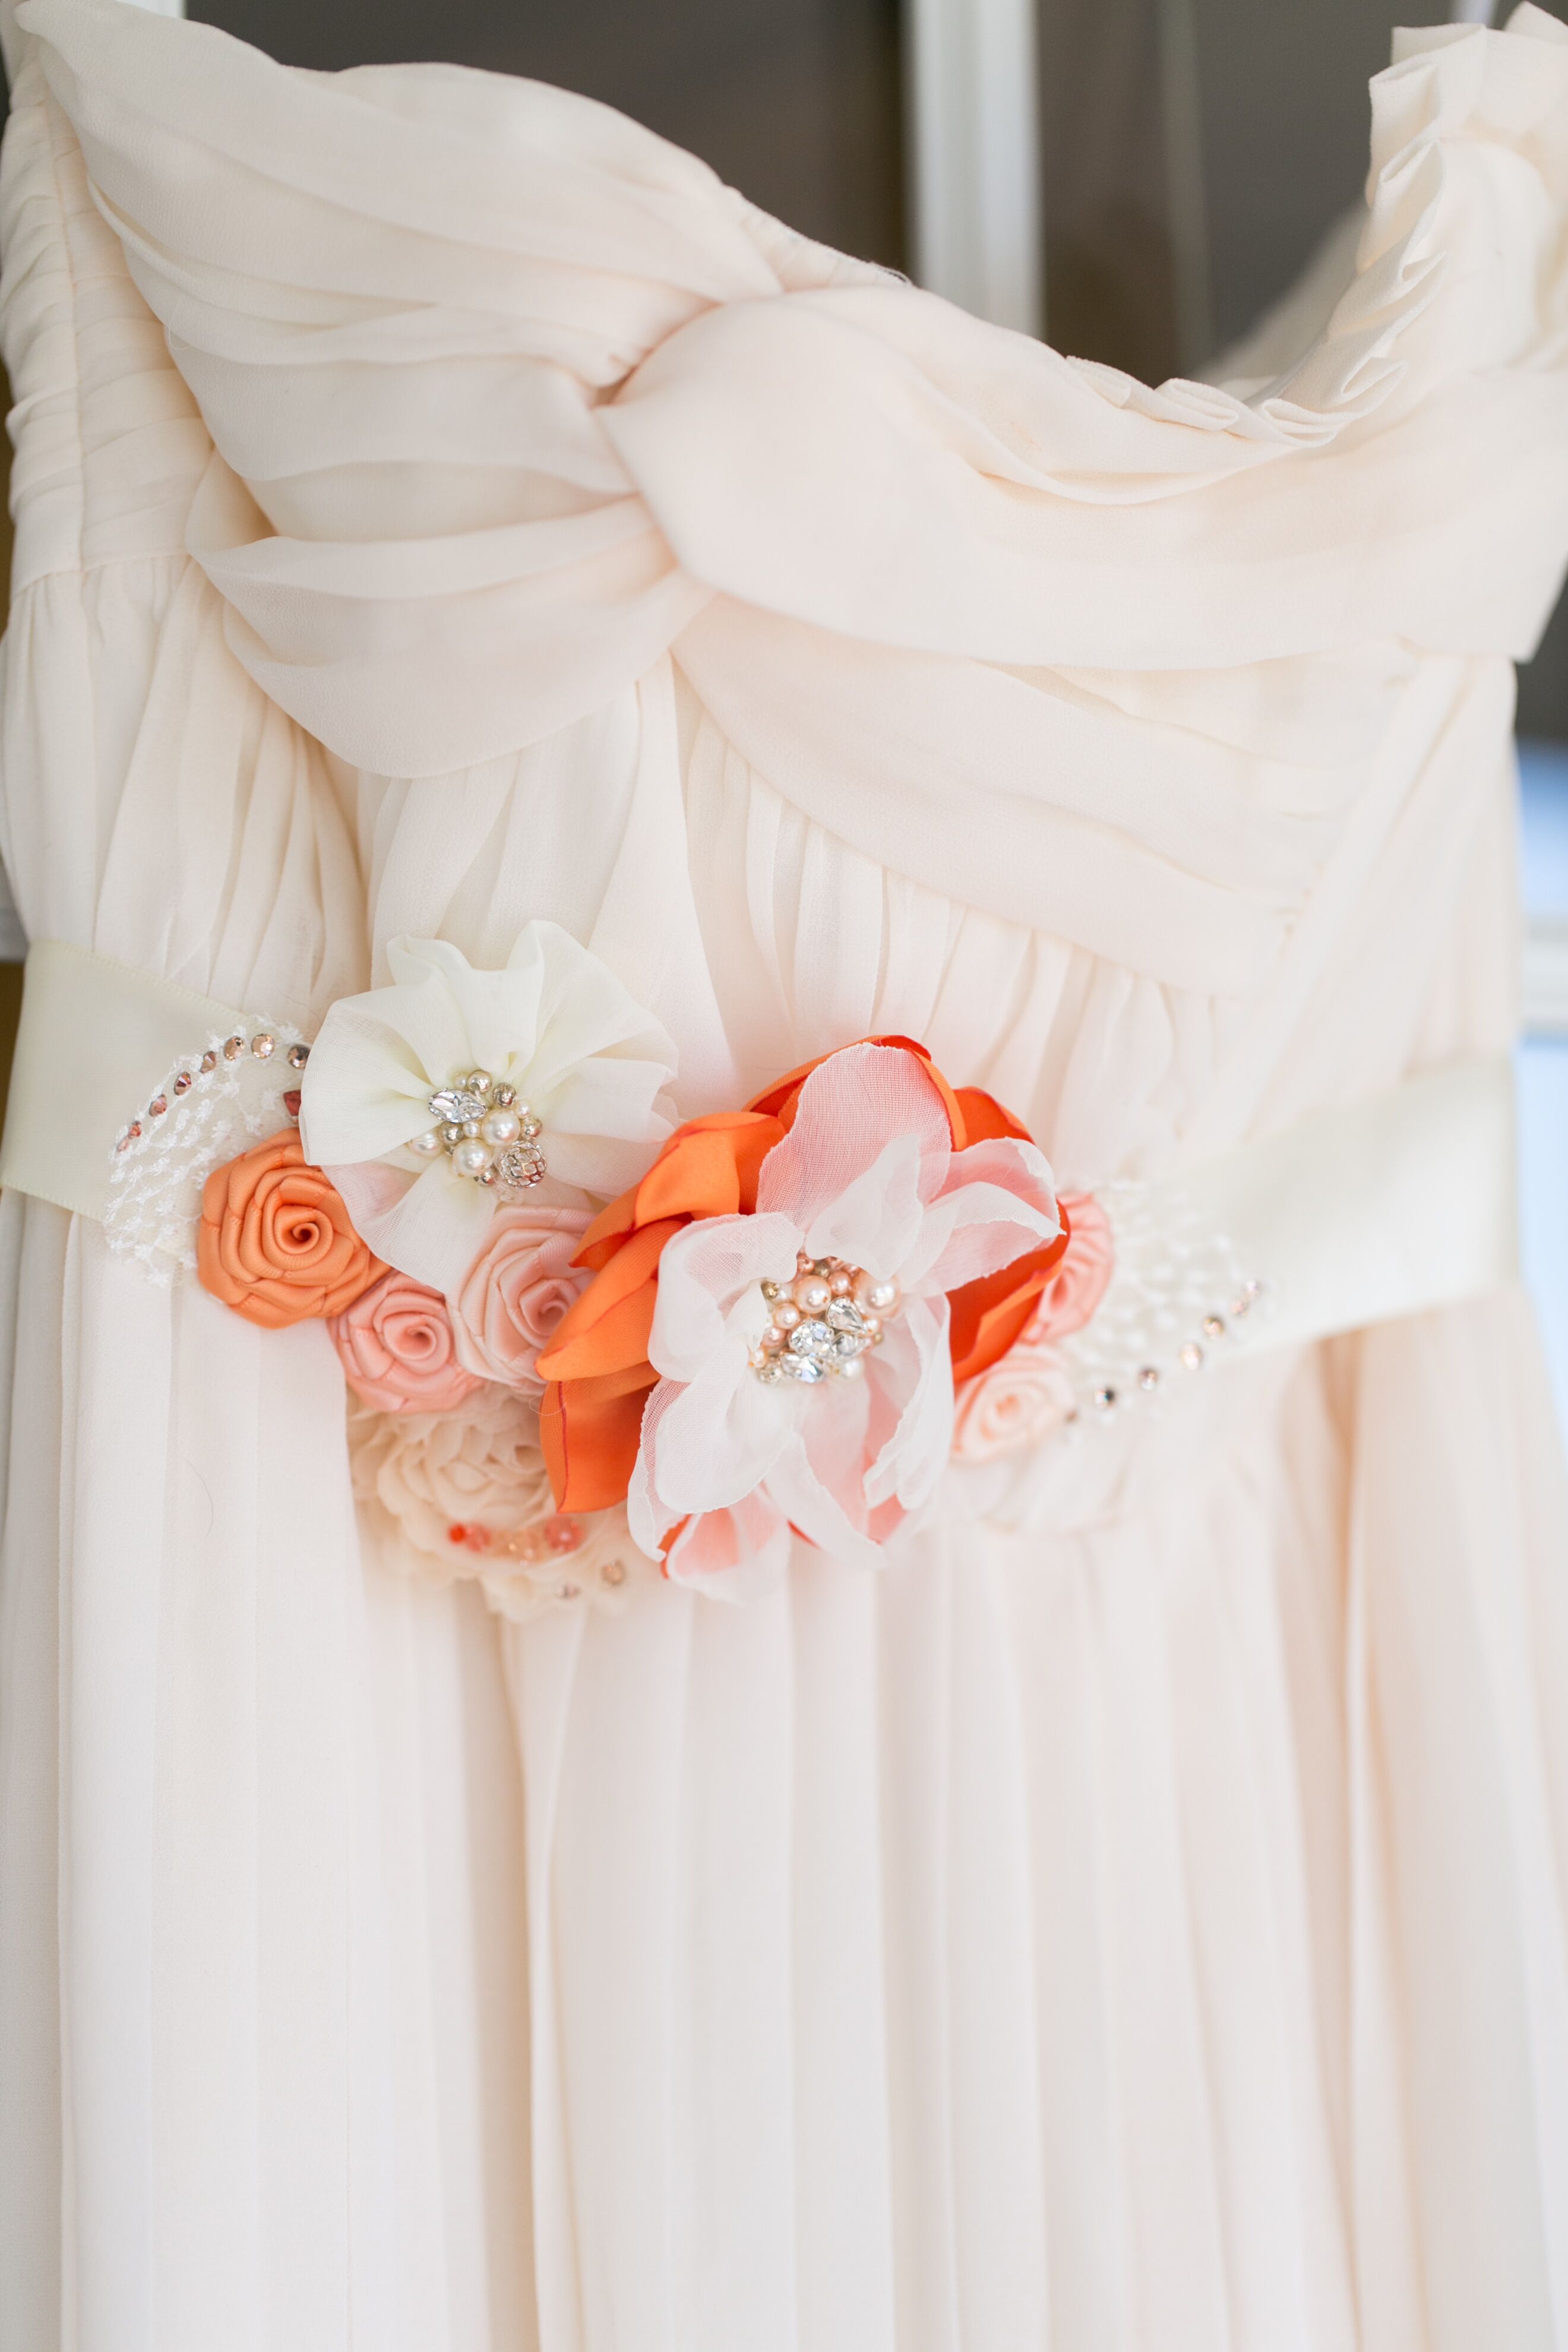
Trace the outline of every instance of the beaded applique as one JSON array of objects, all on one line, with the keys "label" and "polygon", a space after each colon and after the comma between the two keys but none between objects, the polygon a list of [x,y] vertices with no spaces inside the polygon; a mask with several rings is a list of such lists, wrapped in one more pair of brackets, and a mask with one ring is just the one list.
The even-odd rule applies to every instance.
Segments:
[{"label": "beaded applique", "polygon": [[149,1100],[121,1129],[112,1149],[104,1229],[110,1249],[139,1261],[156,1283],[169,1285],[179,1267],[195,1267],[196,1230],[205,1179],[247,1143],[299,1119],[300,1082],[311,1049],[302,1034],[290,1024],[257,1017],[226,1034],[210,1036],[202,1050],[181,1058]]}]

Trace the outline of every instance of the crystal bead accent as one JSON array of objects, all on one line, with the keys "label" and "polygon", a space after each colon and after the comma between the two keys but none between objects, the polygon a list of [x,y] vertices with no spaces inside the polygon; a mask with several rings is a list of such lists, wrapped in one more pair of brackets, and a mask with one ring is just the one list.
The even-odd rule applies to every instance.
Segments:
[{"label": "crystal bead accent", "polygon": [[458,1085],[440,1089],[431,1095],[428,1104],[435,1119],[440,1122],[460,1125],[466,1121],[481,1119],[488,1107],[487,1097]]},{"label": "crystal bead accent", "polygon": [[793,1354],[814,1358],[820,1360],[835,1357],[837,1352],[837,1336],[826,1322],[808,1318],[790,1331],[786,1344]]},{"label": "crystal bead accent", "polygon": [[544,1155],[534,1139],[542,1132],[542,1124],[524,1105],[518,1106],[520,1141],[492,1146],[484,1135],[485,1122],[495,1110],[510,1111],[517,1101],[515,1088],[494,1080],[488,1072],[475,1069],[459,1073],[427,1098],[436,1133],[456,1172],[501,1198],[521,1193],[538,1184],[548,1171]]},{"label": "crystal bead accent", "polygon": [[539,1183],[547,1172],[544,1157],[535,1145],[518,1144],[507,1147],[500,1154],[495,1163],[496,1175],[500,1185],[513,1191],[526,1190]]},{"label": "crystal bead accent", "polygon": [[868,1313],[856,1291],[868,1286],[864,1271],[834,1258],[812,1260],[801,1252],[793,1281],[763,1280],[759,1286],[771,1318],[751,1360],[755,1376],[769,1385],[786,1380],[811,1386],[827,1379],[859,1375],[862,1358],[881,1341],[883,1317]]}]

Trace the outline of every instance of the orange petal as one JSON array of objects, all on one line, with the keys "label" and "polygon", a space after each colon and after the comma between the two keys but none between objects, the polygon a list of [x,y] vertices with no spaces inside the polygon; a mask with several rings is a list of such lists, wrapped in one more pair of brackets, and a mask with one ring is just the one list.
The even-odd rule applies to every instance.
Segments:
[{"label": "orange petal", "polygon": [[1067,1249],[1069,1235],[1064,1213],[1062,1231],[1047,1244],[950,1294],[950,1348],[955,1385],[986,1370],[1003,1357],[1026,1327],[1040,1296]]},{"label": "orange petal", "polygon": [[666,1147],[637,1189],[637,1219],[639,1225],[671,1216],[699,1218],[742,1213],[755,1199],[756,1174],[765,1155],[781,1138],[777,1122],[748,1111],[689,1122]]},{"label": "orange petal", "polygon": [[686,1219],[671,1218],[628,1234],[568,1310],[551,1342],[558,1348],[564,1339],[575,1338],[592,1329],[604,1315],[652,1276],[665,1244],[685,1226]]},{"label": "orange petal", "polygon": [[1014,1115],[984,1090],[973,1087],[957,1089],[956,1098],[961,1109],[968,1146],[999,1138],[1032,1142],[1028,1130]]},{"label": "orange petal", "polygon": [[[657,1300],[657,1281],[648,1277],[627,1295],[609,1304],[588,1327],[568,1334],[564,1318],[549,1348],[537,1357],[538,1370],[549,1381],[570,1383],[617,1375],[647,1363],[648,1344]],[[607,1280],[621,1268],[616,1259],[602,1278]]]},{"label": "orange petal", "polygon": [[541,1405],[541,1441],[558,1510],[575,1512],[603,1509],[625,1500],[637,1456],[645,1402],[654,1376],[646,1365],[643,1379],[628,1373],[548,1385]]}]

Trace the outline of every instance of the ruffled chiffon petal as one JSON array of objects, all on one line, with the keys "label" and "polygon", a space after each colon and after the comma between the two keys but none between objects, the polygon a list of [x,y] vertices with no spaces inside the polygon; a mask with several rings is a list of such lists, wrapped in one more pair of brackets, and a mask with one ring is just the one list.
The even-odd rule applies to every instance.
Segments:
[{"label": "ruffled chiffon petal", "polygon": [[[758,1211],[787,1215],[806,1234],[816,1254],[834,1254],[814,1237],[829,1233],[833,1213],[847,1195],[860,1201],[860,1180],[868,1178],[892,1139],[903,1139],[914,1146],[913,1181],[900,1185],[900,1229],[912,1217],[915,1202],[928,1199],[939,1188],[951,1152],[952,1134],[941,1100],[916,1057],[896,1049],[862,1045],[830,1055],[805,1081],[793,1127],[764,1161],[758,1194]],[[871,1185],[871,1200],[878,1199],[880,1187]]]}]

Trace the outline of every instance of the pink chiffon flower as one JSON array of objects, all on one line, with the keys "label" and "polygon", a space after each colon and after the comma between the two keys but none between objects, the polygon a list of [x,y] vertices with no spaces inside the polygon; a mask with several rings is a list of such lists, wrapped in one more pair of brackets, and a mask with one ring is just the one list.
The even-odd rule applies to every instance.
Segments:
[{"label": "pink chiffon flower", "polygon": [[[1049,1243],[1060,1230],[1049,1167],[1033,1144],[995,1139],[955,1153],[944,1101],[919,1055],[863,1044],[827,1057],[805,1081],[794,1126],[763,1162],[755,1213],[701,1219],[664,1247],[647,1358],[661,1376],[649,1399],[627,1502],[632,1536],[673,1578],[737,1596],[772,1580],[787,1561],[792,1529],[837,1559],[875,1565],[886,1542],[929,1500],[950,1456],[953,1413],[948,1294]],[[802,1252],[900,1286],[901,1305],[856,1380],[764,1382],[755,1364],[771,1311],[762,1283],[790,1284]]]},{"label": "pink chiffon flower", "polygon": [[451,1410],[483,1384],[458,1360],[453,1329],[447,1305],[441,1295],[394,1269],[361,1295],[343,1313],[331,1319],[328,1327],[349,1383],[363,1401],[380,1412],[437,1413]]},{"label": "pink chiffon flower", "polygon": [[458,1357],[468,1372],[539,1397],[544,1385],[536,1370],[537,1358],[591,1276],[571,1263],[591,1218],[585,1209],[522,1204],[496,1212],[485,1241],[451,1303]]},{"label": "pink chiffon flower", "polygon": [[1063,1195],[1060,1202],[1071,1232],[1067,1252],[1018,1339],[997,1362],[963,1385],[956,1401],[952,1451],[956,1460],[981,1463],[1043,1443],[1057,1433],[1073,1410],[1073,1388],[1062,1353],[1062,1342],[1088,1323],[1099,1307],[1115,1266],[1110,1219],[1092,1195]]}]

